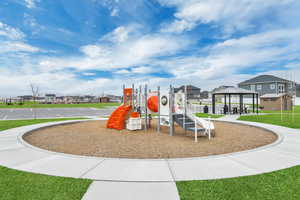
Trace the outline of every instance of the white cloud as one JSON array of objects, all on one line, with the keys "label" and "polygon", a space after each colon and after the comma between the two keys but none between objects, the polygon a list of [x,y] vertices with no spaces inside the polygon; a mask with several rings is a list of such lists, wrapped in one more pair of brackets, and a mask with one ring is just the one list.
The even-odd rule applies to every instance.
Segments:
[{"label": "white cloud", "polygon": [[192,30],[195,26],[196,24],[193,22],[187,21],[183,19],[179,20],[176,20],[174,21],[170,24],[164,24],[162,27],[161,31],[164,32],[180,33],[186,31]]},{"label": "white cloud", "polygon": [[109,55],[110,53],[111,52],[107,49],[103,47],[95,45],[85,45],[87,46],[82,46],[80,49],[83,53],[89,57],[94,58],[103,56],[104,57]]},{"label": "white cloud", "polygon": [[295,0],[284,0],[280,1],[276,0],[269,0],[262,3],[261,0],[188,0],[178,0],[172,1],[164,0],[160,0],[162,5],[176,7],[177,11],[174,15],[176,19],[168,25],[162,27],[162,32],[180,32],[190,30],[199,24],[203,24],[214,23],[219,26],[223,26],[224,30],[228,34],[230,34],[236,30],[245,30],[254,27],[253,20],[264,15],[270,11],[276,12],[280,19],[289,14],[285,12],[286,9],[298,11],[300,7],[299,1]]},{"label": "white cloud", "polygon": [[26,7],[32,9],[30,8],[35,8],[36,6],[36,0],[24,0],[25,2]]},{"label": "white cloud", "polygon": [[32,46],[22,42],[12,41],[14,42],[0,42],[0,53],[4,53],[15,52],[13,53],[20,52],[27,52],[31,53],[38,52],[39,50],[39,48],[35,47]]},{"label": "white cloud", "polygon": [[122,69],[117,71],[113,72],[116,74],[126,75],[132,73],[128,70],[126,69]]},{"label": "white cloud", "polygon": [[23,32],[16,28],[10,26],[4,23],[0,22],[0,37],[3,36],[0,39],[0,53],[11,53],[24,52],[31,53],[39,51],[39,48],[32,46],[31,45],[26,43],[25,40],[26,36]]},{"label": "white cloud", "polygon": [[[255,34],[239,38],[240,39],[230,39],[207,48],[207,51],[205,55],[197,54],[182,57],[172,58],[168,60],[154,62],[154,65],[166,67],[166,71],[168,71],[175,75],[177,79],[187,79],[208,80],[216,80],[232,76],[234,74],[241,74],[244,69],[253,68],[257,71],[271,71],[273,66],[280,67],[282,62],[290,62],[300,57],[299,56],[300,48],[298,44],[300,43],[300,29],[280,29],[282,30],[270,31],[265,33]],[[293,66],[298,66],[294,64]]]},{"label": "white cloud", "polygon": [[119,12],[119,9],[115,8],[114,9],[113,8],[110,14],[110,15],[114,17],[114,16],[118,16]]},{"label": "white cloud", "polygon": [[96,74],[97,73],[88,72],[84,72],[86,73],[81,73],[85,76],[95,76]]},{"label": "white cloud", "polygon": [[152,67],[140,66],[142,67],[137,67],[132,69],[132,72],[138,74],[147,74],[157,72],[157,69],[156,69]]},{"label": "white cloud", "polygon": [[14,28],[8,25],[1,22],[0,23],[0,36],[3,36],[7,38],[7,39],[14,40],[20,40],[24,38],[25,36],[25,34],[23,32],[16,28]]},{"label": "white cloud", "polygon": [[[170,56],[181,50],[185,49],[190,42],[188,39],[178,36],[178,37],[162,34],[153,34],[143,35],[135,34],[122,37],[118,35],[117,39],[112,39],[115,34],[124,29],[117,28],[100,40],[98,44],[94,44],[83,46],[79,49],[85,54],[81,57],[57,58],[51,58],[45,59],[40,62],[40,67],[48,69],[62,69],[66,67],[72,67],[81,70],[93,69],[104,70],[109,70],[121,68],[128,68],[134,66],[141,66],[151,62],[151,60],[158,56]],[[110,43],[106,44],[108,40]]]},{"label": "white cloud", "polygon": [[141,27],[140,26],[136,24],[131,24],[133,25],[125,26],[120,26],[115,29],[111,32],[105,35],[101,38],[101,41],[107,41],[118,44],[125,42],[131,37],[135,37],[139,35],[139,29],[141,29]]}]

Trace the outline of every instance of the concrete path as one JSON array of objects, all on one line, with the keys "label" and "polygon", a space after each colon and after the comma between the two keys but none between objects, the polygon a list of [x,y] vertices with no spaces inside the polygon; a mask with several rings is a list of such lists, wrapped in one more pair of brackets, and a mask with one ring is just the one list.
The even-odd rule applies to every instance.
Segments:
[{"label": "concrete path", "polygon": [[100,116],[104,117],[105,116],[109,116],[115,108],[116,107],[109,107],[101,109],[94,108],[90,108],[86,107],[88,108],[41,108],[33,109],[29,108],[9,109],[0,109],[0,120],[4,120],[25,119],[31,119],[35,116],[33,115],[36,114],[37,118],[60,118],[89,116],[87,117],[95,116],[99,117]]},{"label": "concrete path", "polygon": [[231,120],[236,120],[241,116],[239,115],[225,115],[222,117],[218,119],[224,120],[228,120],[226,121],[230,120],[233,121]]},{"label": "concrete path", "polygon": [[[100,195],[105,199],[119,199],[120,195],[125,200],[146,199],[145,195],[151,199],[158,199],[173,200],[179,199],[177,190],[175,185],[175,181],[191,180],[205,180],[244,176],[264,173],[295,166],[300,164],[300,130],[293,129],[277,126],[252,122],[237,121],[233,119],[225,118],[219,120],[260,127],[272,131],[278,135],[278,140],[272,144],[252,150],[235,153],[213,156],[194,158],[170,159],[131,159],[103,158],[79,156],[65,154],[43,150],[32,146],[23,141],[22,137],[26,132],[43,127],[65,123],[77,122],[78,121],[54,122],[34,125],[22,127],[0,132],[0,165],[19,170],[50,175],[79,178],[87,178],[95,181],[85,195],[84,199],[94,199]],[[141,194],[145,194],[141,199]]]},{"label": "concrete path", "polygon": [[84,196],[82,200],[97,200],[101,199],[110,200],[178,200],[180,199],[178,194],[177,189],[175,182],[116,182],[94,181],[91,185],[89,189]]}]

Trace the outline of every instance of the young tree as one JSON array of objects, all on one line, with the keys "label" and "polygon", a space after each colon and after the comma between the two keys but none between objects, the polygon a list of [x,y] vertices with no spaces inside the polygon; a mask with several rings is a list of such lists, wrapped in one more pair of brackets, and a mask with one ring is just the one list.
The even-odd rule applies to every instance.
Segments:
[{"label": "young tree", "polygon": [[38,118],[37,117],[36,108],[36,100],[38,96],[39,92],[39,87],[34,85],[35,84],[30,84],[32,94],[34,103],[34,107],[33,109],[34,115],[34,119]]}]

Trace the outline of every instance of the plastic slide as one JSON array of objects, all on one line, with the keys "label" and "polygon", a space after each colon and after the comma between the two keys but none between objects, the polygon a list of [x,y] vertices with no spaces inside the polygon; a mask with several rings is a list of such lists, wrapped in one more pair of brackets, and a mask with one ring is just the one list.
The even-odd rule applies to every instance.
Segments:
[{"label": "plastic slide", "polygon": [[130,105],[126,105],[122,104],[124,105],[119,106],[111,115],[107,123],[106,127],[109,128],[120,130],[126,129],[125,128],[125,121],[127,116],[129,112],[132,108],[132,106]]}]

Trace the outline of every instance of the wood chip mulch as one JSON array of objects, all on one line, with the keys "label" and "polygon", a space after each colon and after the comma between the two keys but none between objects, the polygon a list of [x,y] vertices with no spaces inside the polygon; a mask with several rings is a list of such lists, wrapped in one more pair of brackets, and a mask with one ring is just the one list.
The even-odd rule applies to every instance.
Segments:
[{"label": "wood chip mulch", "polygon": [[156,128],[156,122],[153,120],[151,129],[147,131],[130,131],[126,130],[120,131],[105,128],[106,121],[89,121],[63,125],[59,125],[38,130],[28,133],[23,138],[29,143],[40,148],[52,151],[78,155],[102,157],[129,158],[172,158],[195,157],[214,155],[236,152],[252,149],[272,143],[278,139],[276,135],[269,131],[254,127],[243,125],[221,122],[214,122],[216,128],[215,133],[215,137],[210,140],[206,137],[198,137],[198,143],[194,142],[193,134],[185,131],[181,128],[175,125],[175,137],[168,136],[168,127],[162,127],[161,133],[157,133]]}]

